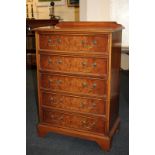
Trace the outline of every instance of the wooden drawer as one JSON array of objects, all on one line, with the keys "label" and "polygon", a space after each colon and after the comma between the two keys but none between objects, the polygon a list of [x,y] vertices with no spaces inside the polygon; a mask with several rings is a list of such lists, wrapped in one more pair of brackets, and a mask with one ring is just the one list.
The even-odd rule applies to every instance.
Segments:
[{"label": "wooden drawer", "polygon": [[51,93],[43,92],[41,93],[42,97],[42,105],[50,106],[50,107],[63,109],[66,110],[78,112],[90,113],[97,114],[105,115],[105,111],[106,101],[103,99],[98,99],[82,97],[76,96],[66,95]]},{"label": "wooden drawer", "polygon": [[81,94],[96,95],[105,95],[106,93],[106,80],[101,79],[97,78],[93,78],[73,76],[59,75],[55,75],[41,74],[41,87],[49,90],[58,91],[64,91],[68,92]]},{"label": "wooden drawer", "polygon": [[90,117],[83,115],[76,114],[74,113],[70,113],[62,111],[55,110],[43,109],[43,121],[44,123],[48,123],[52,125],[53,126],[63,127],[72,128],[78,130],[84,130],[94,132],[100,133],[104,133],[105,129],[105,121],[103,117]]},{"label": "wooden drawer", "polygon": [[76,51],[76,52],[83,51],[102,52],[108,52],[108,36],[107,34],[103,35],[60,35],[44,34],[40,34],[39,37],[39,45],[40,49],[48,49],[60,51],[65,51],[69,52]]},{"label": "wooden drawer", "polygon": [[69,72],[76,72],[87,73],[98,74],[102,75],[107,74],[108,67],[107,62],[107,58],[99,58],[83,57],[67,56],[49,55],[41,54],[40,57],[40,66],[42,70],[58,71]]}]

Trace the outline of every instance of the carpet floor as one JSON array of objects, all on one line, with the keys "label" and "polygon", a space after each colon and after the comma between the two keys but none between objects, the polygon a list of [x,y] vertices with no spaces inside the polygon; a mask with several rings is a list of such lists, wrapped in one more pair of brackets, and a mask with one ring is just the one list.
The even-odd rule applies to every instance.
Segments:
[{"label": "carpet floor", "polygon": [[44,138],[41,138],[37,136],[36,126],[38,122],[37,107],[37,91],[36,70],[34,69],[27,69],[26,80],[26,126],[27,124],[26,133],[27,140],[26,145],[26,149],[27,155],[128,155],[129,153],[129,74],[125,72],[121,72],[121,77],[120,86],[121,90],[120,95],[120,112],[121,124],[119,133],[114,136],[111,150],[108,152],[101,150],[97,143],[90,141],[77,138],[73,137],[66,136],[58,134],[52,133],[47,134]]}]

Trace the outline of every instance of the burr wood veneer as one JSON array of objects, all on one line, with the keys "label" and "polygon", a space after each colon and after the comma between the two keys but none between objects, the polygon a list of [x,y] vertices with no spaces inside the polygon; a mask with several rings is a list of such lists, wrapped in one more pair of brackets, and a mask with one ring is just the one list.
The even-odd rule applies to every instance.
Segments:
[{"label": "burr wood veneer", "polygon": [[105,150],[109,150],[111,145],[112,137],[118,128],[120,123],[119,114],[119,76],[120,64],[121,42],[122,29],[123,27],[115,22],[62,22],[54,27],[44,27],[35,29],[36,42],[37,64],[38,92],[39,117],[38,132],[39,136],[43,136],[49,132],[54,132],[95,141]]}]

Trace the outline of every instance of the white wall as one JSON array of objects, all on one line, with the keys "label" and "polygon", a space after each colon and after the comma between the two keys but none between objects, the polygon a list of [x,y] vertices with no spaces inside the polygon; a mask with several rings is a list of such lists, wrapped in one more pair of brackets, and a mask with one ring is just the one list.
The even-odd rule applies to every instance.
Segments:
[{"label": "white wall", "polygon": [[129,44],[129,15],[128,0],[91,0],[80,0],[80,20],[83,21],[116,21],[124,26],[126,28],[123,30],[122,41],[122,46],[128,46]]},{"label": "white wall", "polygon": [[80,21],[87,21],[87,0],[80,0],[80,8],[79,12],[80,16]]},{"label": "white wall", "polygon": [[105,20],[104,21],[109,19],[109,15],[110,11],[109,13],[110,4],[108,0],[94,0],[96,1],[92,0],[80,0],[80,20],[83,21],[101,21]]},{"label": "white wall", "polygon": [[[129,47],[129,0],[109,0],[110,6],[110,20],[117,21],[117,22],[122,24],[125,28],[123,31],[122,36],[122,46],[127,47],[125,46]],[[129,68],[129,56],[126,54],[122,54],[121,57],[121,68],[125,70],[128,70]]]},{"label": "white wall", "polygon": [[118,21],[117,22],[122,24],[125,28],[123,31],[122,45],[125,46],[129,46],[129,0],[109,0],[110,6],[110,20],[114,21]]},{"label": "white wall", "polygon": [[[122,46],[127,47],[129,46],[129,15],[128,0],[89,0],[80,0],[80,20],[83,21],[115,21],[124,26],[126,28],[123,30],[122,37]],[[129,59],[128,55],[122,54],[121,57],[121,68],[126,69],[130,68],[129,67]]]}]

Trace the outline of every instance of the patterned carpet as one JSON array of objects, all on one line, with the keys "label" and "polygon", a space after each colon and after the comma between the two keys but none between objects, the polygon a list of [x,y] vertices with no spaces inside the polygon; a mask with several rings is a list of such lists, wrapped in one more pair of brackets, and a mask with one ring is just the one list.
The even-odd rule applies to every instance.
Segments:
[{"label": "patterned carpet", "polygon": [[27,106],[26,111],[27,117],[26,115],[27,130],[26,135],[27,133],[27,155],[128,155],[129,153],[129,73],[127,72],[121,72],[121,80],[120,107],[120,111],[121,125],[120,130],[118,134],[114,136],[111,150],[108,152],[101,150],[99,146],[94,142],[81,139],[52,133],[47,134],[44,138],[40,138],[37,136],[36,127],[38,121],[37,112],[37,93],[36,74],[36,70],[34,69],[27,69],[27,80],[26,84],[27,88],[26,93],[27,100],[26,102]]}]

